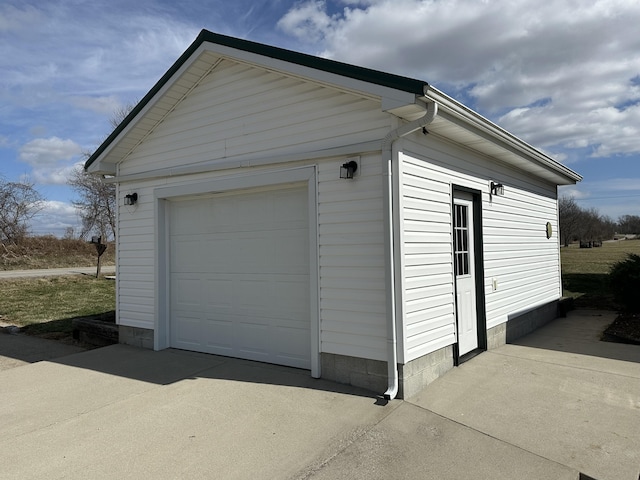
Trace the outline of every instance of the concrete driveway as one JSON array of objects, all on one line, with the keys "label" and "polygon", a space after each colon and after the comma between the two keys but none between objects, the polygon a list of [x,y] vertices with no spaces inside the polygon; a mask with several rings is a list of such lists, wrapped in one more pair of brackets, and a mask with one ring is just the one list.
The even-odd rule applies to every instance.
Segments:
[{"label": "concrete driveway", "polygon": [[200,478],[245,479],[404,479],[577,479],[580,471],[598,480],[637,480],[640,467],[640,347],[598,342],[591,337],[608,318],[577,313],[569,319],[560,319],[515,344],[484,353],[442,377],[413,399],[386,403],[372,393],[310,378],[306,371],[174,350],[155,352],[117,345],[7,369],[0,373],[0,477],[4,479]]}]

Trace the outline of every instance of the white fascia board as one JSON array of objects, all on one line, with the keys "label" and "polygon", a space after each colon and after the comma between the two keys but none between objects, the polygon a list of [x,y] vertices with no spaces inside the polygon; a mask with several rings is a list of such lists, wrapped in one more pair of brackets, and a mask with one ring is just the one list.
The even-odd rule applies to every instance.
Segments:
[{"label": "white fascia board", "polygon": [[117,172],[116,165],[111,163],[102,162],[98,160],[90,165],[86,172],[97,175],[106,175],[115,176]]}]

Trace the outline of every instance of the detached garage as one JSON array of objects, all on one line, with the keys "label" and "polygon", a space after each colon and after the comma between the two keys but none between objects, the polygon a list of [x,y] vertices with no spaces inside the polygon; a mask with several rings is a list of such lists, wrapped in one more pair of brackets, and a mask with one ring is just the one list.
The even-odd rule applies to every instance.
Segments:
[{"label": "detached garage", "polygon": [[384,392],[387,397],[410,396],[455,365],[553,319],[561,292],[556,186],[577,183],[582,177],[424,82],[203,31],[185,52],[87,162],[86,169],[116,183],[118,199],[117,319],[121,342],[154,349],[177,348],[308,369],[312,375]]}]

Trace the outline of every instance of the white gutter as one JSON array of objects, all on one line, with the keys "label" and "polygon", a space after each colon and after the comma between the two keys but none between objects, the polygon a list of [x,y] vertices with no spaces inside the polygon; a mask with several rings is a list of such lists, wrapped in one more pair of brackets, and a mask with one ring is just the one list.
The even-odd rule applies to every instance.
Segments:
[{"label": "white gutter", "polygon": [[462,121],[464,126],[468,129],[496,144],[519,155],[524,155],[530,160],[567,179],[574,183],[582,180],[582,176],[556,161],[543,152],[532,146],[463,104],[433,87],[429,86],[425,91],[426,100],[438,103],[442,107],[443,113],[442,117],[457,124]]},{"label": "white gutter", "polygon": [[[382,142],[384,217],[386,267],[385,268],[387,332],[388,354],[388,388],[384,395],[384,399],[391,400],[397,396],[399,384],[397,361],[396,307],[395,282],[394,240],[393,205],[392,199],[393,191],[393,178],[392,174],[393,160],[393,145],[395,141],[427,125],[433,121],[438,111],[437,104],[433,102],[428,102],[426,112],[424,116],[391,131],[386,135]],[[425,97],[429,87],[425,86]]]}]

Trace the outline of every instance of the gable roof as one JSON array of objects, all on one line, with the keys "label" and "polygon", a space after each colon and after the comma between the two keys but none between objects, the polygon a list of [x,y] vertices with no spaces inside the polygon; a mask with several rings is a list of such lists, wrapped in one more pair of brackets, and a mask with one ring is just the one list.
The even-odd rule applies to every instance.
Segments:
[{"label": "gable roof", "polygon": [[[421,108],[414,105],[419,101],[436,101],[440,107],[437,121],[432,127],[460,143],[561,184],[570,184],[580,181],[582,177],[457,101],[434,88],[424,81],[366,68],[202,30],[196,39],[88,159],[84,169],[89,170],[95,162],[108,156],[122,158],[144,138],[144,132],[150,130],[169,113],[176,104],[197,85],[199,81],[215,67],[214,57],[207,57],[206,52],[213,52],[217,55],[253,63],[266,63],[288,73],[380,97],[387,106],[385,110],[406,118],[423,113]],[[173,100],[162,105],[158,100],[168,92]],[[148,114],[149,120],[143,121]]]}]

